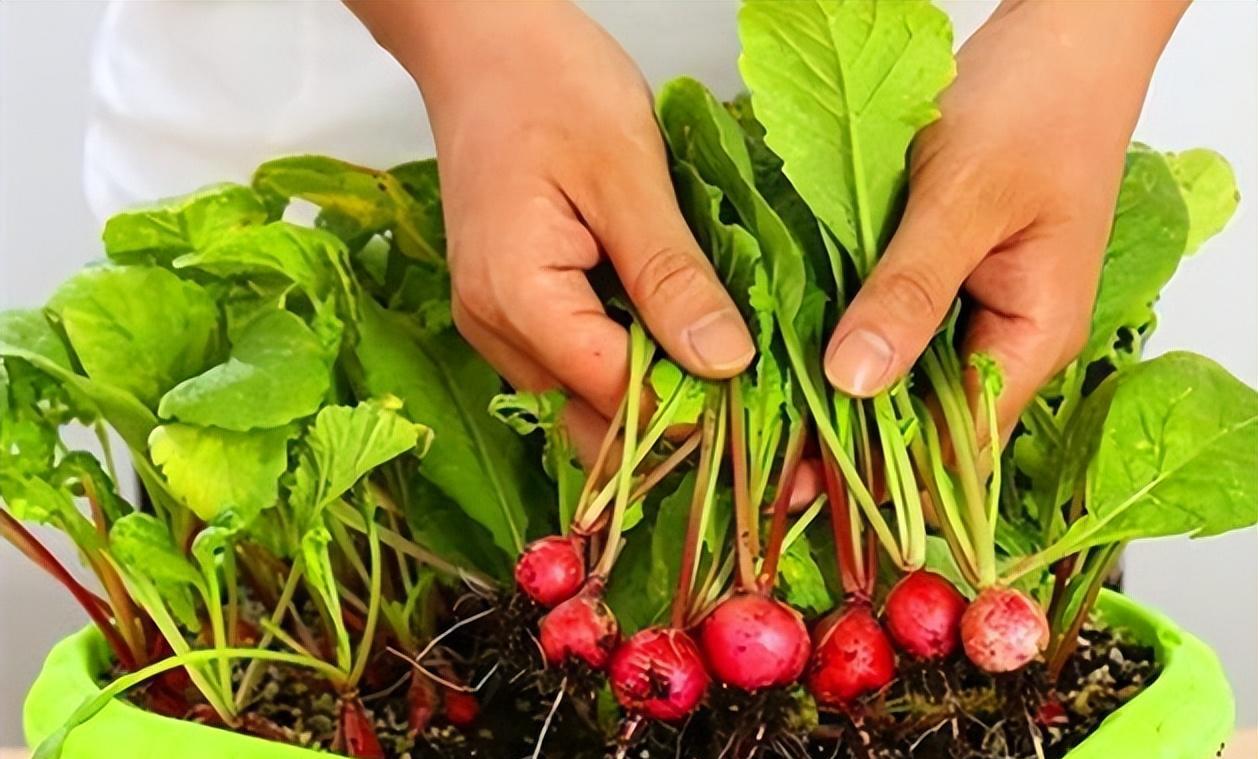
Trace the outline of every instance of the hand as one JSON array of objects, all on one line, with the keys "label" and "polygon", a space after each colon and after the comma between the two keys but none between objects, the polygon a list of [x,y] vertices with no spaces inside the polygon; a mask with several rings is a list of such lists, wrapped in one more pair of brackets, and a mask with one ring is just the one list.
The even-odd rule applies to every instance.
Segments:
[{"label": "hand", "polygon": [[[423,92],[436,136],[447,228],[455,323],[466,338],[516,387],[531,390],[563,386],[590,405],[574,407],[592,433],[591,408],[604,418],[613,415],[624,391],[627,368],[627,331],[607,316],[586,275],[607,256],[649,330],[671,356],[694,373],[715,378],[734,376],[749,364],[755,348],[743,320],[685,224],[675,200],[649,89],[625,52],[601,28],[568,2],[526,3],[355,3],[350,5],[416,78]],[[410,18],[373,19],[379,13],[410,14]]]},{"label": "hand", "polygon": [[941,99],[942,118],[921,133],[912,151],[906,213],[884,256],[839,323],[826,353],[826,372],[833,385],[855,396],[873,396],[907,372],[927,345],[962,287],[973,305],[964,338],[965,353],[986,352],[1000,363],[1006,379],[997,412],[1006,434],[1043,383],[1073,359],[1086,342],[1102,260],[1128,145],[1156,60],[1187,3],[1122,4],[1054,2],[1006,2],[959,51],[957,80]]}]

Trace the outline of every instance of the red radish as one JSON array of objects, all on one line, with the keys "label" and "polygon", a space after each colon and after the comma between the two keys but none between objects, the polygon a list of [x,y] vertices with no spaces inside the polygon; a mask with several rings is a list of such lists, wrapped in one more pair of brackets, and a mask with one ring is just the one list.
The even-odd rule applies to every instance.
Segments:
[{"label": "red radish", "polygon": [[553,665],[561,664],[571,658],[580,659],[596,670],[601,670],[606,666],[613,650],[619,642],[619,626],[612,612],[601,599],[601,587],[593,588],[588,585],[585,590],[557,606],[542,619],[540,625],[540,642],[547,662]]},{"label": "red radish", "polygon": [[1036,602],[1025,594],[1014,589],[993,587],[982,591],[965,612],[961,621],[962,640],[966,654],[975,665],[990,673],[1010,672],[1025,666],[1045,650],[1049,641],[1049,626],[1044,612]]},{"label": "red radish", "polygon": [[534,542],[524,549],[515,567],[515,576],[519,589],[539,604],[549,608],[573,597],[580,589],[586,577],[585,563],[579,545],[571,537],[551,536]]},{"label": "red radish", "polygon": [[385,755],[376,733],[373,723],[362,704],[357,698],[343,698],[340,703],[339,722],[335,745],[348,756],[360,759],[385,759]]},{"label": "red radish", "polygon": [[437,695],[434,683],[422,672],[415,670],[412,674],[407,696],[408,732],[413,737],[422,733],[428,729],[435,711]]},{"label": "red radish", "polygon": [[924,570],[918,570],[905,576],[891,589],[885,604],[884,617],[887,630],[900,649],[916,658],[928,660],[945,658],[956,650],[960,642],[961,619],[966,607],[966,600],[949,581],[937,574]]},{"label": "red radish", "polygon": [[443,714],[448,722],[458,728],[467,728],[473,725],[479,715],[479,702],[472,694],[453,689],[445,689],[443,695]]},{"label": "red radish", "polygon": [[703,623],[701,630],[701,645],[712,673],[721,682],[749,691],[787,685],[797,680],[806,666],[810,651],[807,629],[800,614],[792,608],[769,597],[753,593],[741,593],[730,598],[715,608]]},{"label": "red radish", "polygon": [[833,613],[819,624],[815,633],[815,649],[806,686],[821,705],[840,707],[867,693],[879,690],[891,682],[895,675],[895,655],[889,641],[866,603],[850,604],[845,611]]},{"label": "red radish", "polygon": [[697,645],[689,635],[675,628],[649,628],[639,632],[618,648],[612,658],[609,671],[611,686],[619,703],[631,712],[664,722],[678,721],[689,715],[703,698],[711,682]]}]

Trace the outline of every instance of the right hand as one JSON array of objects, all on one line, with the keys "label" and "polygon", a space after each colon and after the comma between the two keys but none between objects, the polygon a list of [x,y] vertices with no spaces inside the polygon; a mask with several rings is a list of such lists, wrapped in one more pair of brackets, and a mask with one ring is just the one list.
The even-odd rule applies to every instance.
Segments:
[{"label": "right hand", "polygon": [[622,399],[627,373],[627,332],[606,314],[586,275],[607,256],[637,311],[661,346],[691,373],[724,379],[742,371],[754,356],[754,345],[743,319],[684,222],[675,199],[649,88],[624,50],[588,17],[568,2],[482,3],[409,3],[411,18],[402,28],[373,26],[370,9],[353,7],[414,76],[425,97],[436,140],[447,227],[455,323],[467,340],[517,388],[529,390],[563,387],[580,400],[569,419],[580,449],[592,448]]}]

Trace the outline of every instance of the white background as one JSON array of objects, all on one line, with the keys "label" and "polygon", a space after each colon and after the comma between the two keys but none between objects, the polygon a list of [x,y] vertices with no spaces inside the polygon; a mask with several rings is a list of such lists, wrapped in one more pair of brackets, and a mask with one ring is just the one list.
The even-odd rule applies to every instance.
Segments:
[{"label": "white background", "polygon": [[[1161,63],[1136,138],[1161,149],[1178,150],[1202,145],[1217,149],[1232,161],[1240,181],[1243,205],[1229,228],[1184,265],[1160,303],[1161,323],[1150,353],[1187,348],[1213,357],[1251,385],[1258,385],[1258,102],[1258,4],[1241,0],[1200,0],[1187,15]],[[83,135],[87,110],[89,56],[93,35],[104,6],[98,3],[0,2],[0,308],[40,305],[58,282],[99,253],[98,234],[81,189]],[[1130,594],[1165,611],[1218,648],[1236,688],[1241,724],[1258,724],[1258,533],[1253,531],[1205,541],[1168,540],[1137,544],[1127,554],[1127,580]],[[0,746],[20,743],[20,699],[52,641],[84,623],[67,596],[6,546],[0,544]],[[592,12],[614,29],[637,23],[639,35],[625,42],[654,81],[672,73],[666,49],[690,45],[702,34],[707,49],[731,50],[734,44],[733,10],[714,27],[673,22],[662,3],[590,2]],[[990,2],[950,2],[960,39],[986,16]],[[199,177],[196,182],[246,178],[229,174]],[[1034,97],[1035,83],[1028,83],[1028,97]]]}]

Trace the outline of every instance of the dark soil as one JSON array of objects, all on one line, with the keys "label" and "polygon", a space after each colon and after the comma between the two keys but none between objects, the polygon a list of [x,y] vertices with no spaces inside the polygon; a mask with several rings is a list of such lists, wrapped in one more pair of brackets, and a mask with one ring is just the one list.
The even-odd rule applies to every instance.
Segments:
[{"label": "dark soil", "polygon": [[[539,648],[528,631],[535,629],[540,610],[517,596],[448,636],[425,660],[425,665],[465,673],[468,681],[478,686],[479,715],[471,728],[455,728],[438,709],[428,728],[416,737],[409,734],[407,693],[413,671],[404,660],[386,653],[378,657],[360,695],[374,722],[387,755],[401,759],[518,758],[534,756],[538,737],[544,736],[539,756],[549,759],[598,759],[621,756],[637,759],[694,759],[794,757],[801,759],[1028,759],[1060,757],[1090,734],[1105,717],[1144,689],[1158,675],[1152,649],[1124,642],[1105,630],[1086,629],[1055,690],[1048,688],[1043,670],[1034,667],[1011,676],[992,678],[960,658],[943,664],[908,668],[888,689],[844,713],[819,712],[802,688],[749,695],[722,688],[714,689],[704,709],[684,725],[624,724],[604,680],[596,673],[576,668],[565,672],[542,668]],[[322,682],[303,671],[273,665],[268,670],[244,716],[244,730],[269,738],[328,751],[336,734],[337,697]],[[186,684],[170,680],[132,692],[132,700],[155,710],[170,700],[162,693]],[[461,619],[492,608],[487,600],[467,596],[455,611]],[[207,709],[202,706],[183,716],[213,721]]]}]

